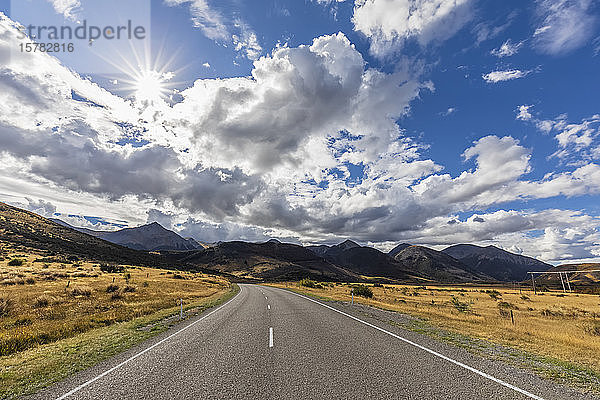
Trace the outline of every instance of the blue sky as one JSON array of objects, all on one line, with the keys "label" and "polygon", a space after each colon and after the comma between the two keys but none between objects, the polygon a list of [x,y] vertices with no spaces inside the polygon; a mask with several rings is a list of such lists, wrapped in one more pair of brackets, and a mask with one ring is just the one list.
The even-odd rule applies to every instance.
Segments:
[{"label": "blue sky", "polygon": [[[347,238],[386,249],[401,241],[441,248],[458,242],[492,244],[554,263],[582,260],[598,261],[600,254],[600,109],[600,3],[589,0],[488,1],[482,0],[269,0],[250,2],[235,0],[135,0],[130,2],[75,0],[0,0],[3,32],[0,85],[5,87],[0,132],[2,142],[1,199],[78,225],[106,229],[155,221],[199,240],[262,240],[275,236],[302,243],[331,243]],[[17,51],[16,23],[79,26],[83,20],[102,26],[119,24],[130,18],[150,33],[145,40],[75,41],[75,53],[23,54]]]}]

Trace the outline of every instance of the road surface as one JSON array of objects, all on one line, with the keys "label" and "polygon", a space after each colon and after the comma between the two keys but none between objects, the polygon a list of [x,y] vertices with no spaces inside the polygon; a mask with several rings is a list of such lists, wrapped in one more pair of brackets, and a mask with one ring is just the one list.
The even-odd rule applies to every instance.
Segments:
[{"label": "road surface", "polygon": [[53,399],[349,399],[586,399],[591,398],[521,370],[471,354],[465,351],[389,324],[374,314],[365,313],[363,307],[314,300],[282,289],[252,285],[241,285],[240,293],[224,305],[191,319],[156,337],[112,359],[102,363],[37,394],[34,398]]}]

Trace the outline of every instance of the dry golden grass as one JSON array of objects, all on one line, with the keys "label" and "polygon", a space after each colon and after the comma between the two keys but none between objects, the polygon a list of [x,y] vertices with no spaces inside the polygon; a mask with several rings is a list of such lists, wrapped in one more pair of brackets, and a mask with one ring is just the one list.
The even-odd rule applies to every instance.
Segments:
[{"label": "dry golden grass", "polygon": [[[371,299],[355,296],[355,300],[363,304],[400,312],[425,318],[436,326],[455,332],[522,349],[529,352],[578,364],[600,373],[600,296],[574,293],[564,295],[558,292],[548,292],[535,296],[530,292],[506,288],[474,286],[455,287],[439,286],[415,286],[387,285],[378,288],[369,285],[375,295]],[[320,288],[299,287],[296,283],[276,284],[280,287],[293,287],[305,293],[343,301],[351,301],[349,285],[322,284]],[[513,325],[510,314],[511,309],[514,317]]]},{"label": "dry golden grass", "polygon": [[[199,273],[173,271],[127,266],[123,273],[103,273],[97,264],[77,263],[35,262],[40,256],[33,254],[8,254],[0,263],[0,356],[11,355],[44,344],[64,339],[98,328],[152,314],[160,310],[174,307],[182,297],[184,305],[194,303],[225,293],[230,287],[230,283],[221,278]],[[14,261],[15,257],[24,261],[22,265]]]}]

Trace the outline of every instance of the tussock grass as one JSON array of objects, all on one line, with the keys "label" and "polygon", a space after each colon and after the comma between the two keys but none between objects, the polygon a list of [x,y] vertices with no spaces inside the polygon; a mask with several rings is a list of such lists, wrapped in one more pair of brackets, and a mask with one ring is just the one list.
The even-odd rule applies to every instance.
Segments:
[{"label": "tussock grass", "polygon": [[[32,393],[50,384],[58,381],[76,372],[87,368],[120,352],[124,351],[138,343],[168,329],[170,317],[179,313],[179,307],[170,307],[155,312],[151,314],[120,323],[112,324],[90,330],[74,336],[6,356],[0,358],[0,399],[13,398]],[[188,299],[186,309],[196,308],[198,312],[204,309],[221,303],[232,297],[237,291],[237,285],[204,297],[199,297],[195,300]],[[32,321],[22,320],[22,324],[26,325]]]},{"label": "tussock grass", "polygon": [[[57,262],[33,263],[40,255],[17,255],[0,260],[0,357],[6,356],[75,336],[94,329],[131,320],[176,306],[181,297],[185,304],[199,301],[228,290],[230,285],[226,280],[200,273],[178,272],[184,279],[173,279],[166,275],[161,275],[165,270],[119,265],[98,265],[79,260],[73,264],[67,264],[61,259]],[[16,259],[23,261],[19,266],[9,266],[9,262]]]},{"label": "tussock grass", "polygon": [[[420,317],[445,330],[483,339],[496,343],[518,348],[545,357],[551,357],[588,368],[600,374],[600,296],[580,293],[547,293],[543,296],[510,288],[483,288],[479,286],[450,287],[446,286],[426,286],[386,285],[379,287],[372,285],[373,298],[354,297],[357,302]],[[350,284],[310,288],[303,286],[299,288],[302,292],[324,298],[346,301],[350,301]],[[515,322],[513,326],[510,315],[511,309]],[[286,283],[274,286],[286,287]],[[560,294],[560,298],[549,294]]]}]

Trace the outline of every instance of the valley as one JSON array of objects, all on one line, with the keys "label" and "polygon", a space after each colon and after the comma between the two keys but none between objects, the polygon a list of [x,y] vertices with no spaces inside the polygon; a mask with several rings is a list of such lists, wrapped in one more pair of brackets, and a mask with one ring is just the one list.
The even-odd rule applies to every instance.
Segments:
[{"label": "valley", "polygon": [[[79,229],[0,202],[0,357],[2,396],[12,397],[33,392],[115,355],[176,325],[179,321],[180,303],[182,299],[184,319],[193,318],[205,309],[228,299],[238,291],[237,283],[267,284],[342,304],[352,302],[351,289],[355,288],[354,302],[412,317],[414,322],[401,328],[460,341],[452,345],[479,347],[484,342],[523,352],[520,358],[535,357],[546,360],[536,364],[539,373],[548,376],[560,373],[560,379],[583,390],[590,389],[580,382],[583,375],[596,391],[600,368],[596,355],[600,352],[597,273],[585,271],[599,269],[597,264],[552,266],[531,258],[513,254],[492,246],[456,245],[440,251],[421,246],[402,243],[388,253],[347,240],[333,245],[302,246],[273,240],[257,243],[234,241],[209,244],[183,237],[155,223],[108,233]],[[563,294],[558,274],[544,273],[535,278],[538,295],[534,295],[527,273],[531,270],[543,272],[579,270],[569,276],[574,292]]]}]

